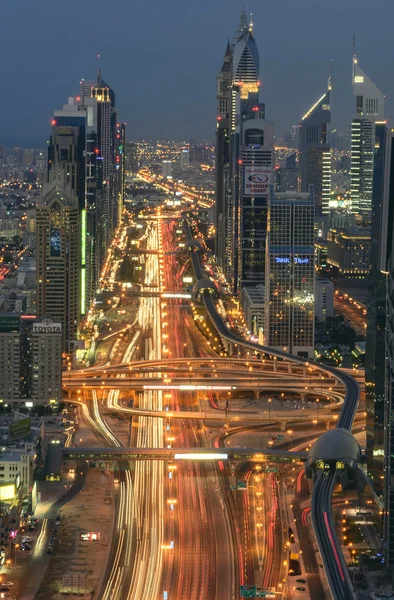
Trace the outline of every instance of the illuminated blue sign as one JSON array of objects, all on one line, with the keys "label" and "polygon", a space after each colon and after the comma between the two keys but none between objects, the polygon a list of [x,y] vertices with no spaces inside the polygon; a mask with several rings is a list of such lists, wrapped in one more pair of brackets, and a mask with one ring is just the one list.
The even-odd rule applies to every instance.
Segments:
[{"label": "illuminated blue sign", "polygon": [[294,260],[295,263],[300,264],[307,264],[309,263],[309,259],[307,258],[301,258],[295,257]]},{"label": "illuminated blue sign", "polygon": [[[275,257],[275,262],[279,264],[288,264],[291,262],[289,257]],[[295,257],[294,259],[294,263],[299,264],[309,264],[309,258],[301,258]]]}]

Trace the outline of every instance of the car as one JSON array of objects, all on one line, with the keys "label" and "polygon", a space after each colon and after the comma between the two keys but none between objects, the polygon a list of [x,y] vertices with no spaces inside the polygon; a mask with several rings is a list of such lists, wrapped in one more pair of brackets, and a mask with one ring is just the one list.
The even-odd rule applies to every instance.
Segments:
[{"label": "car", "polygon": [[53,550],[54,549],[50,546],[48,546],[46,553],[47,554],[52,554]]},{"label": "car", "polygon": [[33,517],[30,517],[29,519],[29,523],[30,521],[33,525],[34,524],[38,523],[38,519]]},{"label": "car", "polygon": [[31,525],[27,528],[29,529],[27,530],[31,532],[36,530],[34,529],[36,529],[34,525]]},{"label": "car", "polygon": [[26,544],[27,545],[21,545],[21,550],[25,552],[27,552],[31,550],[32,549],[31,546]]},{"label": "car", "polygon": [[0,588],[0,592],[9,592],[10,590],[11,589],[7,586],[1,586]]},{"label": "car", "polygon": [[61,520],[61,516],[59,515],[57,515],[56,518],[56,522],[57,526],[59,524]]},{"label": "car", "polygon": [[305,581],[307,580],[299,578],[295,580],[297,581],[295,582],[299,583],[303,583],[303,584],[307,582]]},{"label": "car", "polygon": [[305,591],[306,589],[307,588],[301,586],[299,587],[294,588],[299,591]]},{"label": "car", "polygon": [[58,533],[58,529],[56,527],[53,531],[53,533]]},{"label": "car", "polygon": [[26,537],[23,537],[21,541],[23,542],[21,543],[30,543],[32,540],[32,538],[28,536],[24,536]]}]

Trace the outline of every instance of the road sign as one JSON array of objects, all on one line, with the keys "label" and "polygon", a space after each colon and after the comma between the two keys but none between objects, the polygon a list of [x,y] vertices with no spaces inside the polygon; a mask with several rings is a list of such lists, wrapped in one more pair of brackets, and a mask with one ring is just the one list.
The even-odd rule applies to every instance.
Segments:
[{"label": "road sign", "polygon": [[256,586],[240,586],[240,593],[241,597],[256,597],[256,593],[257,589]]},{"label": "road sign", "polygon": [[246,489],[247,487],[247,482],[240,480],[238,480],[237,483],[237,489]]},{"label": "road sign", "polygon": [[279,469],[274,467],[266,467],[265,472],[278,473],[279,471]]},{"label": "road sign", "polygon": [[277,441],[283,441],[284,437],[285,436],[279,435],[277,437]]},{"label": "road sign", "polygon": [[257,598],[275,598],[275,593],[272,588],[267,589],[267,588],[262,589],[255,586],[240,586],[240,596],[244,598],[250,597]]}]

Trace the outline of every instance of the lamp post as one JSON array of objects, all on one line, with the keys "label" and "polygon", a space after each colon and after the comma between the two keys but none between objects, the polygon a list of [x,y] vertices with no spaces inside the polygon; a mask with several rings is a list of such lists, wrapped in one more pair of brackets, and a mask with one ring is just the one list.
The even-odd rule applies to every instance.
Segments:
[{"label": "lamp post", "polygon": [[268,398],[268,402],[269,414],[269,418],[270,420],[271,407],[272,399],[270,398]]}]

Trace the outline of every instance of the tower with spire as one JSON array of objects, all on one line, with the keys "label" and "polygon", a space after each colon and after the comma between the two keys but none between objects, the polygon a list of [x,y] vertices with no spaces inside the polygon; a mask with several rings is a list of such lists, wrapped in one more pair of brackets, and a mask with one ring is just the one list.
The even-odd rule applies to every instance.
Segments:
[{"label": "tower with spire", "polygon": [[366,222],[370,221],[372,206],[375,130],[376,124],[384,122],[384,95],[360,67],[356,53],[355,38],[353,38],[352,82],[353,94],[356,100],[355,115],[352,121],[351,140],[351,209],[353,213],[361,214]]},{"label": "tower with spire", "polygon": [[318,223],[318,230],[324,230],[323,217],[329,215],[329,205],[331,190],[331,155],[328,137],[328,127],[331,120],[331,109],[332,71],[331,67],[327,89],[317,101],[303,116],[299,128],[299,164],[300,192],[308,192],[309,186],[313,184],[315,201],[315,216]]},{"label": "tower with spire", "polygon": [[215,155],[216,161],[215,167],[216,185],[215,219],[216,229],[216,253],[219,266],[225,269],[226,259],[226,246],[225,242],[226,236],[226,199],[228,195],[229,187],[229,148],[230,130],[229,130],[231,107],[232,91],[232,59],[233,53],[229,42],[228,41],[224,57],[222,67],[217,77],[216,95],[217,99],[216,149]]}]

